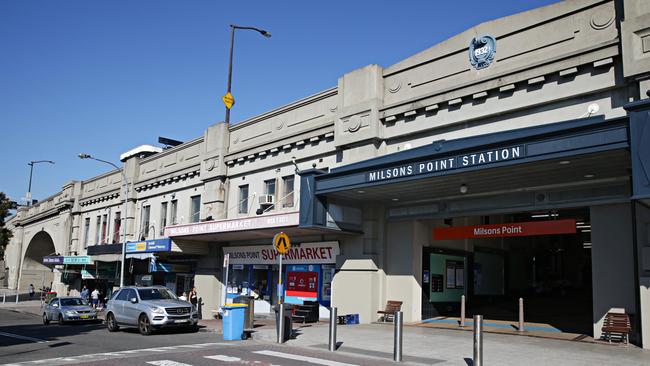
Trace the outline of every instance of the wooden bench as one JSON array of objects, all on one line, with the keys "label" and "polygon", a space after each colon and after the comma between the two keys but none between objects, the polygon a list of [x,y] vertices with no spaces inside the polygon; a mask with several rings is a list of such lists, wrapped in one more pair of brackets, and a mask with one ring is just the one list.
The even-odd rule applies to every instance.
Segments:
[{"label": "wooden bench", "polygon": [[377,311],[378,314],[382,314],[382,319],[383,321],[387,321],[389,317],[392,317],[394,320],[394,316],[396,312],[401,311],[401,307],[403,303],[402,301],[398,301],[388,300],[386,306],[384,310]]},{"label": "wooden bench", "polygon": [[610,312],[606,314],[602,328],[602,332],[607,340],[611,343],[611,337],[612,333],[621,334],[621,338],[625,340],[625,344],[628,344],[629,340],[629,334],[631,331],[631,325],[630,320],[628,314],[624,313],[614,313]]}]

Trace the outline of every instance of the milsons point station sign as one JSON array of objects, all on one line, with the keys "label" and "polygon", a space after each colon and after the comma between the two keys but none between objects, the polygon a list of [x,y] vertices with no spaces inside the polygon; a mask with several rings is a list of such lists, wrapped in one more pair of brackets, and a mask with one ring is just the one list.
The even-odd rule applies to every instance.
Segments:
[{"label": "milsons point station sign", "polygon": [[513,146],[485,151],[430,160],[426,160],[404,165],[372,171],[366,174],[366,182],[372,182],[431,173],[475,166],[492,163],[517,159],[524,156],[524,150],[523,146]]}]

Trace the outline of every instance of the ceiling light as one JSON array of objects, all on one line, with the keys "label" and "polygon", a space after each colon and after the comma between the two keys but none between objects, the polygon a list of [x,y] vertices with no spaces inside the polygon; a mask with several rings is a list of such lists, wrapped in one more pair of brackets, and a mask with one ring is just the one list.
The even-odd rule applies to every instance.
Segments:
[{"label": "ceiling light", "polygon": [[559,164],[562,165],[567,165],[571,163],[571,162],[567,160],[562,160],[564,161],[560,161]]},{"label": "ceiling light", "polygon": [[590,229],[591,227],[591,225],[577,225],[576,228],[581,229]]},{"label": "ceiling light", "polygon": [[461,194],[466,194],[468,192],[468,188],[466,184],[461,184],[459,188]]},{"label": "ceiling light", "polygon": [[585,173],[584,178],[593,178],[596,176],[593,174],[586,174]]},{"label": "ceiling light", "polygon": [[357,192],[361,194],[364,194],[366,192],[362,190],[358,190]]},{"label": "ceiling light", "polygon": [[395,202],[400,200],[397,198],[392,198],[392,201],[396,201]]}]

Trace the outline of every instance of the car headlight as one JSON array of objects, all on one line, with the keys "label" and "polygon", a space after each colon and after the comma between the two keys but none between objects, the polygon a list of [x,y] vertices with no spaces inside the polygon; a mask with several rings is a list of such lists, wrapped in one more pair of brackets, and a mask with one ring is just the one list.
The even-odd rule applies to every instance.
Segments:
[{"label": "car headlight", "polygon": [[69,316],[73,316],[77,315],[77,312],[72,310],[69,310],[65,311],[65,314]]},{"label": "car headlight", "polygon": [[152,307],[151,309],[152,313],[157,314],[164,314],[165,312],[163,308],[157,307]]}]

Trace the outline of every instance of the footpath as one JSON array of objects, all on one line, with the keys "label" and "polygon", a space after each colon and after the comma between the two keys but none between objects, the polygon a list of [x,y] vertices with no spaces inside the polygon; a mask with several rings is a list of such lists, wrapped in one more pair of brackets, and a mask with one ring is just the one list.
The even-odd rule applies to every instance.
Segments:
[{"label": "footpath", "polygon": [[[509,366],[516,365],[536,366],[541,365],[568,366],[596,365],[645,366],[650,365],[650,352],[631,345],[580,342],[506,334],[484,333],[484,364]],[[403,327],[403,364],[450,365],[472,366],[473,336],[471,331],[452,330],[409,325]],[[392,323],[380,323],[378,324],[342,325],[337,326],[337,353],[370,357],[386,360],[392,360],[394,327]],[[284,344],[288,346],[327,350],[329,328],[327,323],[322,322],[313,324],[294,324],[294,337]],[[276,344],[276,332],[273,318],[255,318],[255,330],[252,334],[253,341]],[[40,316],[41,312],[40,300],[0,304],[0,309],[29,313]],[[200,321],[201,331],[214,333],[217,340],[221,340],[221,320],[205,319]],[[103,319],[103,311],[99,315]]]}]

